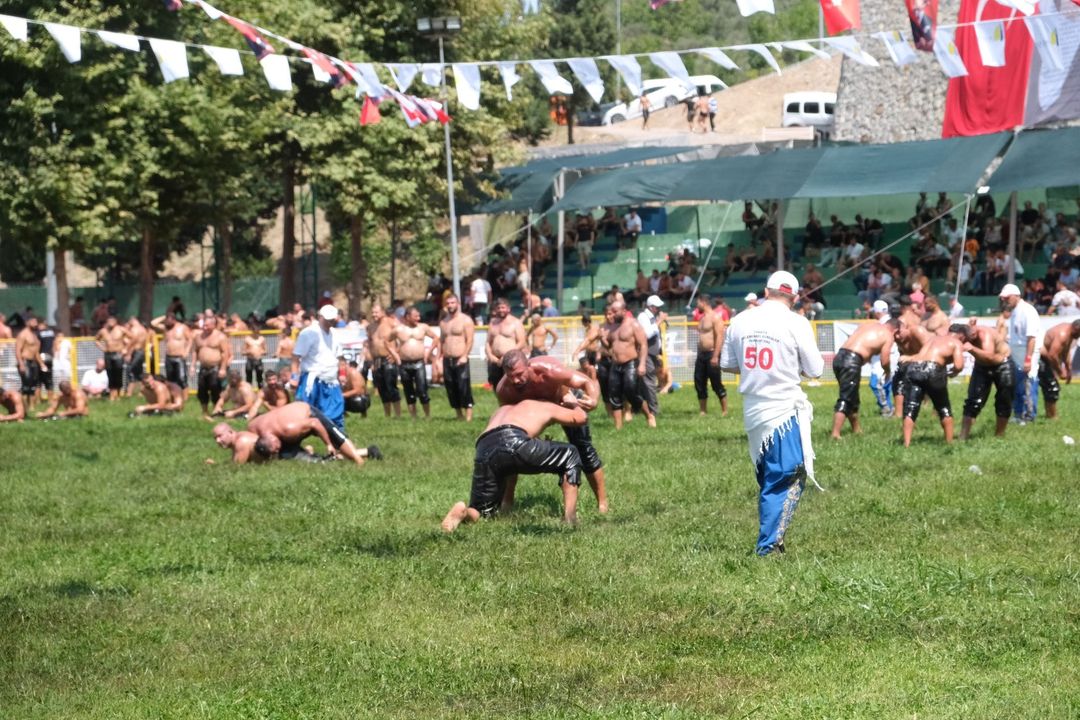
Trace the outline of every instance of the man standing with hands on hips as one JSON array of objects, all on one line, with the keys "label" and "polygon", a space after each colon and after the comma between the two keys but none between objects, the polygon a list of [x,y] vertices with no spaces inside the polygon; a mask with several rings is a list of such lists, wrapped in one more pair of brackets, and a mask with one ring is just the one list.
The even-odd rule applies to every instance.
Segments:
[{"label": "man standing with hands on hips", "polygon": [[1038,359],[1036,353],[1040,346],[1041,327],[1037,310],[1030,304],[1023,300],[1019,289],[1015,284],[1009,283],[1002,288],[999,294],[1003,309],[1011,310],[1008,324],[1010,356],[1016,365],[1018,374],[1015,384],[1014,407],[1014,418],[1017,422],[1024,423],[1033,421],[1037,414],[1038,386]]},{"label": "man standing with hands on hips", "polygon": [[760,527],[756,550],[759,557],[784,551],[784,538],[807,478],[814,479],[813,463],[814,455],[810,441],[812,406],[800,386],[801,376],[820,377],[825,367],[809,321],[792,310],[799,291],[798,280],[790,273],[778,270],[767,279],[765,303],[738,314],[732,321],[723,344],[720,363],[722,368],[740,374],[739,389],[744,398],[744,424],[748,437],[749,451],[760,490],[758,505]]},{"label": "man standing with hands on hips", "polygon": [[646,308],[638,315],[637,320],[643,331],[647,342],[647,354],[645,371],[643,375],[639,374],[639,382],[641,386],[641,395],[651,415],[648,419],[648,424],[651,428],[656,426],[656,417],[658,413],[657,378],[657,369],[660,362],[661,344],[660,323],[666,321],[667,314],[659,310],[664,304],[658,295],[651,295],[646,301]]},{"label": "man standing with hands on hips", "polygon": [[295,399],[309,404],[313,409],[313,416],[317,417],[320,413],[340,429],[344,429],[344,399],[339,380],[339,359],[343,354],[340,344],[332,335],[331,330],[338,318],[338,310],[332,305],[325,305],[318,310],[318,323],[313,323],[300,332],[296,339],[292,354],[291,384],[296,390]]}]

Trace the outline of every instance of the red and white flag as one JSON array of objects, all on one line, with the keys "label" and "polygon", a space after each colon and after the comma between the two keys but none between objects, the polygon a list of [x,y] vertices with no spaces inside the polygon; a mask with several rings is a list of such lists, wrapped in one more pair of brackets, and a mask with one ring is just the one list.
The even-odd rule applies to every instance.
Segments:
[{"label": "red and white flag", "polygon": [[826,30],[829,35],[835,35],[850,29],[857,30],[861,28],[861,22],[859,0],[819,0],[824,18]]},{"label": "red and white flag", "polygon": [[938,0],[905,0],[908,11],[909,19],[912,31],[913,43],[916,48],[928,52],[933,52],[938,21]]}]

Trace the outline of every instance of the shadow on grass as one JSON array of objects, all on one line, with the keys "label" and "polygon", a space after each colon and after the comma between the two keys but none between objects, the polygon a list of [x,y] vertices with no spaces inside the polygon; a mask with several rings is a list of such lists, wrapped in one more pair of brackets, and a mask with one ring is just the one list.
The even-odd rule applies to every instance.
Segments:
[{"label": "shadow on grass", "polygon": [[90,596],[127,597],[131,595],[132,591],[124,587],[104,587],[92,584],[83,580],[69,580],[62,583],[48,586],[47,591],[59,597],[71,599]]},{"label": "shadow on grass", "polygon": [[441,540],[443,533],[434,530],[410,535],[399,533],[389,533],[376,536],[366,535],[359,537],[348,537],[339,545],[342,551],[349,554],[356,554],[378,558],[394,558],[415,556],[433,546]]},{"label": "shadow on grass", "polygon": [[100,453],[96,451],[90,452],[76,452],[70,452],[72,458],[85,462],[98,462],[100,459]]},{"label": "shadow on grass", "polygon": [[156,576],[165,577],[183,575],[191,575],[199,573],[210,572],[205,566],[186,563],[169,563],[164,565],[156,567],[147,567],[138,571],[139,575],[152,577]]}]

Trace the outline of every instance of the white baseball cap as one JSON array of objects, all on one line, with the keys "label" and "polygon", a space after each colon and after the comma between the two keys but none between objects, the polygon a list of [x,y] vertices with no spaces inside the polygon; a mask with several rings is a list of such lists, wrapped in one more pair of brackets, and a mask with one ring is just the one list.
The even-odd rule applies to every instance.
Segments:
[{"label": "white baseball cap", "polygon": [[339,312],[337,308],[331,304],[327,304],[319,309],[319,316],[328,320],[337,320],[339,316]]},{"label": "white baseball cap", "polygon": [[751,292],[744,297],[744,301],[749,302],[756,302],[758,299],[757,293]]},{"label": "white baseball cap", "polygon": [[647,307],[662,307],[664,304],[663,300],[657,295],[652,295],[647,298],[646,303]]},{"label": "white baseball cap", "polygon": [[776,271],[769,276],[766,285],[766,289],[775,290],[791,295],[797,295],[799,290],[799,284],[795,276],[786,271]]},{"label": "white baseball cap", "polygon": [[1020,296],[1021,292],[1017,285],[1010,283],[1004,286],[999,293],[999,297],[1016,296]]},{"label": "white baseball cap", "polygon": [[872,308],[872,312],[876,314],[889,313],[889,308],[888,303],[882,300],[878,300],[873,303]]}]

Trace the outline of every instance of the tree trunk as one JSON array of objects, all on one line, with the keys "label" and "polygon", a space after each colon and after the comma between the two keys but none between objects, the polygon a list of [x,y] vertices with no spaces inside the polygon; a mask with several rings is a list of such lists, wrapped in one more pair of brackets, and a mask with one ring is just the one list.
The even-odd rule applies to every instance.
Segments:
[{"label": "tree trunk", "polygon": [[295,167],[291,157],[286,159],[283,175],[283,223],[284,221],[280,287],[280,309],[288,312],[296,301],[295,276],[295,252],[296,246],[295,223]]},{"label": "tree trunk", "polygon": [[54,265],[57,290],[57,303],[56,324],[66,337],[71,335],[70,310],[70,294],[68,282],[66,260],[66,250],[62,247],[57,247],[54,251],[55,260]]},{"label": "tree trunk", "polygon": [[571,145],[575,144],[574,137],[574,107],[572,103],[568,101],[567,106],[567,112],[566,121],[567,119],[568,144]]},{"label": "tree trunk", "polygon": [[362,215],[355,215],[350,220],[350,249],[351,271],[349,301],[350,299],[349,311],[350,317],[355,317],[361,310],[361,302],[365,292],[367,270],[363,255],[364,220]]},{"label": "tree trunk", "polygon": [[155,277],[154,260],[154,244],[155,240],[153,231],[147,226],[143,231],[140,246],[139,293],[139,318],[144,323],[149,323],[153,316],[153,294]]},{"label": "tree trunk", "polygon": [[231,224],[227,221],[219,224],[216,230],[220,245],[220,312],[229,313],[231,309],[233,282],[231,263],[232,259]]}]

